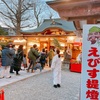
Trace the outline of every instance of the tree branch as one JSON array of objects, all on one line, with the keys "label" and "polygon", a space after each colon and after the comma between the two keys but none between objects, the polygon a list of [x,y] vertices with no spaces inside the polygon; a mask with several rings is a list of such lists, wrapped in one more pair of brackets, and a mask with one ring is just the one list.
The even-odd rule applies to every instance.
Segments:
[{"label": "tree branch", "polygon": [[5,1],[6,0],[2,0],[2,1],[12,13],[15,15],[15,13]]}]

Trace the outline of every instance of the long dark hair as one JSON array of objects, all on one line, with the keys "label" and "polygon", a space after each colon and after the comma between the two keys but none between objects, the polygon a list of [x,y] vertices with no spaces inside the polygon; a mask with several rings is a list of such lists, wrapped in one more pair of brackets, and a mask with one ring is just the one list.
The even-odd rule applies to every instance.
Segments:
[{"label": "long dark hair", "polygon": [[23,45],[19,45],[18,50],[23,50]]},{"label": "long dark hair", "polygon": [[60,50],[58,49],[57,48],[56,53],[57,53],[59,58],[60,58]]}]

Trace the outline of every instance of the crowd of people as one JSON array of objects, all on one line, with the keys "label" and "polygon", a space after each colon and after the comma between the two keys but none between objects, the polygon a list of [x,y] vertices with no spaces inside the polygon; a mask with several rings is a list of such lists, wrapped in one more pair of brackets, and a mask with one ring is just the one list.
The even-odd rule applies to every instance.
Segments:
[{"label": "crowd of people", "polygon": [[1,54],[0,58],[1,56],[1,64],[0,71],[1,69],[0,74],[0,79],[6,77],[7,78],[11,78],[11,77],[10,73],[14,73],[15,70],[17,76],[18,75],[19,75],[18,71],[19,72],[20,69],[21,71],[21,64],[23,60],[23,53],[24,55],[23,49],[23,45],[20,45],[18,49],[17,50],[17,54],[15,51],[15,47],[14,49],[15,46],[10,44],[8,45],[6,45],[2,46]]},{"label": "crowd of people", "polygon": [[[41,52],[38,49],[36,44],[33,45],[30,49],[28,53],[29,54],[25,54],[23,49],[23,45],[19,45],[18,49],[16,51],[15,46],[16,45],[10,44],[2,46],[2,49],[0,51],[0,59],[1,63],[0,72],[0,79],[5,78],[3,77],[10,78],[11,78],[11,74],[13,74],[20,75],[20,71],[21,69],[22,71],[21,65],[22,67],[22,64],[24,69],[23,70],[25,70],[28,72],[34,73],[35,70],[40,69],[40,73],[44,68],[46,64],[47,65],[50,67],[51,65],[51,61],[54,55],[54,53],[53,49],[54,48],[50,49],[49,53],[44,47]],[[50,61],[48,60],[50,57]],[[53,52],[51,52],[52,50]]]},{"label": "crowd of people", "polygon": [[[47,51],[44,47],[41,52],[40,50],[39,52],[37,45],[35,44],[31,47],[28,53],[29,54],[25,54],[23,49],[23,45],[19,45],[18,50],[17,48],[17,52],[15,49],[15,45],[9,44],[11,45],[8,45],[2,46],[2,50],[0,50],[0,59],[1,63],[0,72],[0,79],[5,78],[11,78],[11,74],[21,75],[20,74],[20,70],[22,70],[21,64],[22,65],[23,63],[23,68],[25,69],[22,69],[28,73],[30,72],[33,73],[36,71],[34,70],[40,69],[40,73],[44,68],[46,64],[47,65],[52,69],[53,73],[53,86],[54,88],[61,87],[61,69],[62,63],[61,59],[60,50],[56,48],[52,47],[51,46],[49,51]],[[72,55],[70,51],[66,46],[65,49],[63,56],[64,54],[64,58],[63,61],[66,61],[69,66],[70,62],[71,56]],[[28,62],[29,64],[26,63]]]}]

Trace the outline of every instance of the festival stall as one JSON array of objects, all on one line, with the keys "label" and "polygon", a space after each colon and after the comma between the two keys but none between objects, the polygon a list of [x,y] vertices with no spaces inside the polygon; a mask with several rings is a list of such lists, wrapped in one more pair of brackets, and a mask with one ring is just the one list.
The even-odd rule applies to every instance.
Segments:
[{"label": "festival stall", "polygon": [[69,68],[71,72],[77,72],[81,73],[82,65],[82,60],[81,62],[82,58],[82,54],[81,56],[82,52],[82,40],[75,42],[72,43],[72,59],[70,61],[70,67]]}]

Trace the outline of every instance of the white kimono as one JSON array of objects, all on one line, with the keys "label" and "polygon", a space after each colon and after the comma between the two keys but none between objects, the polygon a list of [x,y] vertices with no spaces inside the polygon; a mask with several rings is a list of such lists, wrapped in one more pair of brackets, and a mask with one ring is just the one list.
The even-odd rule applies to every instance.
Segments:
[{"label": "white kimono", "polygon": [[62,61],[61,63],[61,58],[58,57],[58,54],[56,54],[53,58],[52,62],[51,67],[53,70],[53,83],[54,85],[61,84],[61,67]]}]

